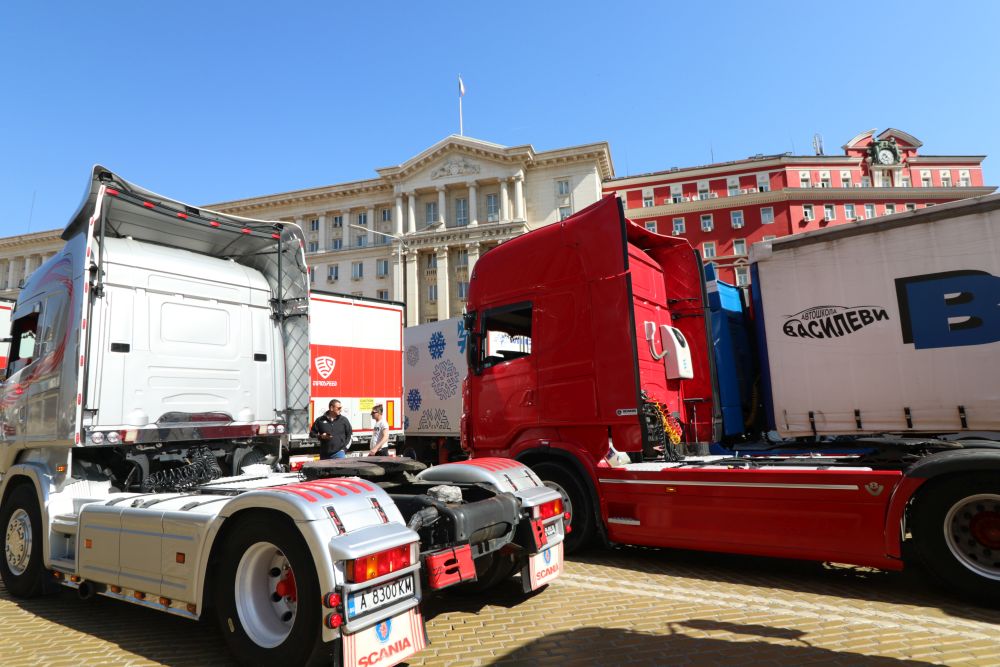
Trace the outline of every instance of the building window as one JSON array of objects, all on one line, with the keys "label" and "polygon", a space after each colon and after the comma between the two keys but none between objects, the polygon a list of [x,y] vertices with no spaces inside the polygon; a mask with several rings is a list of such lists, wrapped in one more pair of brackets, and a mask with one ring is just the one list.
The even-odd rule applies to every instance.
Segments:
[{"label": "building window", "polygon": [[307,252],[313,253],[318,252],[319,246],[318,242],[314,241],[309,241],[307,244]]},{"label": "building window", "polygon": [[558,210],[559,220],[561,221],[566,219],[572,215],[572,208],[569,206],[560,206]]},{"label": "building window", "polygon": [[319,220],[317,219],[314,219],[310,220],[310,231],[315,232],[319,231]]},{"label": "building window", "polygon": [[757,174],[757,187],[759,192],[766,192],[770,190],[769,179],[768,174]]},{"label": "building window", "polygon": [[368,221],[367,216],[367,212],[362,212],[357,214],[357,224],[361,226],[367,226]]},{"label": "building window", "polygon": [[713,218],[712,214],[704,214],[700,216],[701,226],[701,230],[705,232],[711,232],[713,229]]},{"label": "building window", "polygon": [[438,297],[438,293],[437,284],[429,284],[428,287],[428,300],[431,302],[436,302]]},{"label": "building window", "polygon": [[697,183],[698,193],[698,200],[705,200],[709,199],[709,185],[707,181],[701,181]]},{"label": "building window", "polygon": [[333,228],[343,228],[343,215],[338,215],[333,217]]},{"label": "building window", "polygon": [[914,203],[906,203],[904,208],[908,211],[912,211],[916,210],[916,204]]},{"label": "building window", "polygon": [[328,265],[328,273],[327,277],[328,281],[337,281],[339,278],[339,264]]},{"label": "building window", "polygon": [[686,233],[685,226],[685,220],[683,217],[673,218],[673,229],[672,231],[673,235],[682,235]]},{"label": "building window", "polygon": [[560,196],[568,196],[570,193],[570,182],[567,178],[563,180],[558,180],[556,183],[557,194]]},{"label": "building window", "polygon": [[431,253],[427,255],[427,264],[426,269],[437,269],[437,257],[436,253]]},{"label": "building window", "polygon": [[376,259],[377,273],[377,277],[382,278],[386,277],[389,272],[389,259]]},{"label": "building window", "polygon": [[429,226],[438,221],[438,207],[437,202],[425,202],[425,225]]},{"label": "building window", "polygon": [[681,203],[683,195],[682,192],[682,186],[679,184],[671,185],[671,199],[672,203]]},{"label": "building window", "polygon": [[469,211],[468,200],[464,198],[455,199],[455,210],[456,226],[467,226],[469,223]]},{"label": "building window", "polygon": [[881,174],[881,187],[893,187],[892,172],[888,171],[883,171]]},{"label": "building window", "polygon": [[487,222],[495,222],[499,220],[499,202],[497,194],[486,194],[486,202]]},{"label": "building window", "polygon": [[841,171],[840,174],[841,183],[841,187],[848,188],[852,187],[851,176],[851,171]]},{"label": "building window", "polygon": [[363,262],[357,261],[359,262],[352,262],[352,279],[359,280],[363,278]]},{"label": "building window", "polygon": [[761,224],[772,224],[774,221],[774,214],[773,207],[762,207],[760,210],[761,220]]},{"label": "building window", "polygon": [[654,206],[654,200],[652,195],[648,196],[644,196],[642,202],[642,206],[645,208],[649,208]]},{"label": "building window", "polygon": [[941,187],[952,187],[951,175],[950,171],[945,170],[941,171],[940,170]]},{"label": "building window", "polygon": [[391,213],[391,208],[382,208],[381,211],[381,220],[384,222],[388,222],[392,220]]},{"label": "building window", "polygon": [[922,170],[920,173],[921,182],[921,186],[927,188],[932,187],[932,183],[931,174],[929,170]]},{"label": "building window", "polygon": [[806,171],[799,171],[800,183],[800,188],[807,188],[811,187],[811,181],[810,172]]},{"label": "building window", "polygon": [[895,204],[886,204],[885,207],[886,215],[891,215],[896,213],[896,208]]},{"label": "building window", "polygon": [[831,188],[831,179],[829,171],[821,171],[819,174],[819,188]]},{"label": "building window", "polygon": [[703,245],[703,257],[707,259],[716,258],[716,246],[715,242],[704,242]]},{"label": "building window", "polygon": [[911,181],[909,177],[909,176],[904,175],[901,179],[901,187],[907,188],[911,187]]},{"label": "building window", "polygon": [[728,178],[727,181],[727,192],[728,196],[735,196],[739,194],[739,178]]},{"label": "building window", "polygon": [[459,267],[468,267],[468,249],[459,249],[456,254],[456,265]]},{"label": "building window", "polygon": [[311,283],[315,282],[315,267],[309,267],[308,271],[309,281]]},{"label": "building window", "polygon": [[845,218],[847,220],[855,220],[855,204],[844,204]]},{"label": "building window", "polygon": [[338,250],[342,249],[343,245],[343,238],[333,239],[331,246],[331,249]]},{"label": "building window", "polygon": [[747,254],[746,243],[746,239],[733,239],[733,255],[743,256]]},{"label": "building window", "polygon": [[736,285],[741,287],[749,285],[750,279],[749,268],[745,266],[735,266]]},{"label": "building window", "polygon": [[356,247],[366,247],[368,239],[366,234],[362,232],[359,232],[355,239],[355,243]]},{"label": "building window", "polygon": [[379,289],[376,294],[378,299],[386,301],[390,300],[389,299],[389,293],[388,289]]},{"label": "building window", "polygon": [[731,211],[730,215],[731,217],[731,224],[733,229],[738,229],[744,227],[744,218],[742,209],[735,211]]},{"label": "building window", "polygon": [[835,205],[831,204],[824,204],[824,220],[831,221],[836,219],[835,209]]},{"label": "building window", "polygon": [[864,204],[865,216],[866,219],[871,219],[875,217],[875,208],[874,204]]},{"label": "building window", "polygon": [[871,181],[869,176],[862,176],[861,183],[862,181],[862,187],[870,187],[871,185]]},{"label": "building window", "polygon": [[971,187],[971,181],[970,172],[967,170],[961,170],[959,173],[959,187]]},{"label": "building window", "polygon": [[647,221],[645,224],[645,230],[655,233],[657,232],[657,225],[656,221]]},{"label": "building window", "polygon": [[458,281],[458,299],[464,300],[468,298],[468,293],[469,283],[466,281]]},{"label": "building window", "polygon": [[808,221],[812,221],[814,218],[813,207],[811,204],[803,205],[803,214],[804,220]]}]

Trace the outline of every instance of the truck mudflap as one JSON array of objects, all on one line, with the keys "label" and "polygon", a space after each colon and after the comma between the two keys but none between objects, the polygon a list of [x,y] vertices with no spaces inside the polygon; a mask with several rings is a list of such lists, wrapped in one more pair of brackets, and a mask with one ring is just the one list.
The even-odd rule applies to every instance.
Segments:
[{"label": "truck mudflap", "polygon": [[528,556],[528,563],[521,571],[522,586],[525,593],[531,592],[549,584],[563,573],[564,563],[563,544],[559,542],[538,553]]},{"label": "truck mudflap", "polygon": [[351,634],[343,634],[343,664],[347,667],[388,667],[402,662],[427,646],[428,642],[422,616],[417,607],[383,620],[361,631]]}]

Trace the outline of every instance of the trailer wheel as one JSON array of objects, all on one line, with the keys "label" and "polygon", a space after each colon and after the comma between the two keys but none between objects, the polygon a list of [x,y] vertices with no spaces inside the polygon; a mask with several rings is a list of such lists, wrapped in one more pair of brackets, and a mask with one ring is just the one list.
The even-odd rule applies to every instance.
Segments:
[{"label": "trailer wheel", "polygon": [[319,657],[321,645],[321,615],[319,586],[314,564],[301,534],[287,523],[248,518],[237,523],[225,538],[215,584],[215,603],[217,618],[230,649],[243,665],[293,665],[306,664]]},{"label": "trailer wheel", "polygon": [[958,590],[969,597],[995,605],[1000,597],[1000,475],[970,475],[947,480],[931,488],[916,501],[913,517],[913,534],[918,553],[926,567],[948,586]]},{"label": "trailer wheel", "polygon": [[561,465],[550,463],[539,463],[531,467],[545,485],[557,491],[562,495],[565,511],[570,516],[566,522],[567,532],[564,541],[564,551],[569,555],[590,543],[594,533],[594,514],[592,502],[582,483],[576,479]]},{"label": "trailer wheel", "polygon": [[45,573],[42,555],[41,515],[34,487],[29,484],[22,484],[13,488],[0,513],[0,537],[3,556],[0,560],[0,575],[8,591],[17,598],[31,598],[40,595],[43,591]]}]

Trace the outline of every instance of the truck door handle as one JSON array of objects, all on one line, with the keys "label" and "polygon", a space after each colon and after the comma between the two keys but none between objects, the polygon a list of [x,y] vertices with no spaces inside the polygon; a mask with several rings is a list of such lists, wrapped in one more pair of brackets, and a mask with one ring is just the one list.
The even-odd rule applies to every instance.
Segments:
[{"label": "truck door handle", "polygon": [[650,353],[655,360],[661,360],[667,355],[667,351],[659,352],[656,351],[656,342],[657,326],[655,322],[645,321],[644,324],[645,332],[645,336],[649,349]]},{"label": "truck door handle", "polygon": [[534,391],[530,389],[525,391],[522,397],[521,404],[523,406],[532,406],[534,403]]}]

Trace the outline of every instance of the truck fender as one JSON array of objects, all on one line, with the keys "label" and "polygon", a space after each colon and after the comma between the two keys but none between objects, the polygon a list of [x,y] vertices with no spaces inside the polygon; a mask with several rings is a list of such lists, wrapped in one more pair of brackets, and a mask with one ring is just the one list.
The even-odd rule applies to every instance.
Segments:
[{"label": "truck fender", "polygon": [[39,503],[42,523],[41,530],[43,563],[46,569],[51,567],[49,531],[50,520],[49,513],[49,501],[51,485],[51,472],[46,466],[36,463],[22,463],[13,466],[5,473],[0,481],[0,497],[5,504],[10,490],[25,479],[29,480],[34,487]]},{"label": "truck fender", "polygon": [[591,495],[595,524],[602,541],[607,544],[606,530],[602,516],[601,498],[597,491],[596,480],[596,474],[592,466],[585,465],[580,456],[575,453],[581,450],[578,446],[571,443],[550,440],[546,440],[544,445],[541,441],[518,443],[512,448],[513,456],[516,460],[530,467],[533,463],[550,462],[557,462],[567,466],[571,471],[575,472],[584,483]]},{"label": "truck fender", "polygon": [[965,473],[988,471],[1000,471],[1000,447],[995,447],[970,448],[943,451],[922,458],[905,471],[903,479],[894,490],[887,513],[884,533],[886,554],[896,558],[902,558],[902,538],[905,533],[904,521],[906,509],[915,496],[932,481],[947,476]]}]

